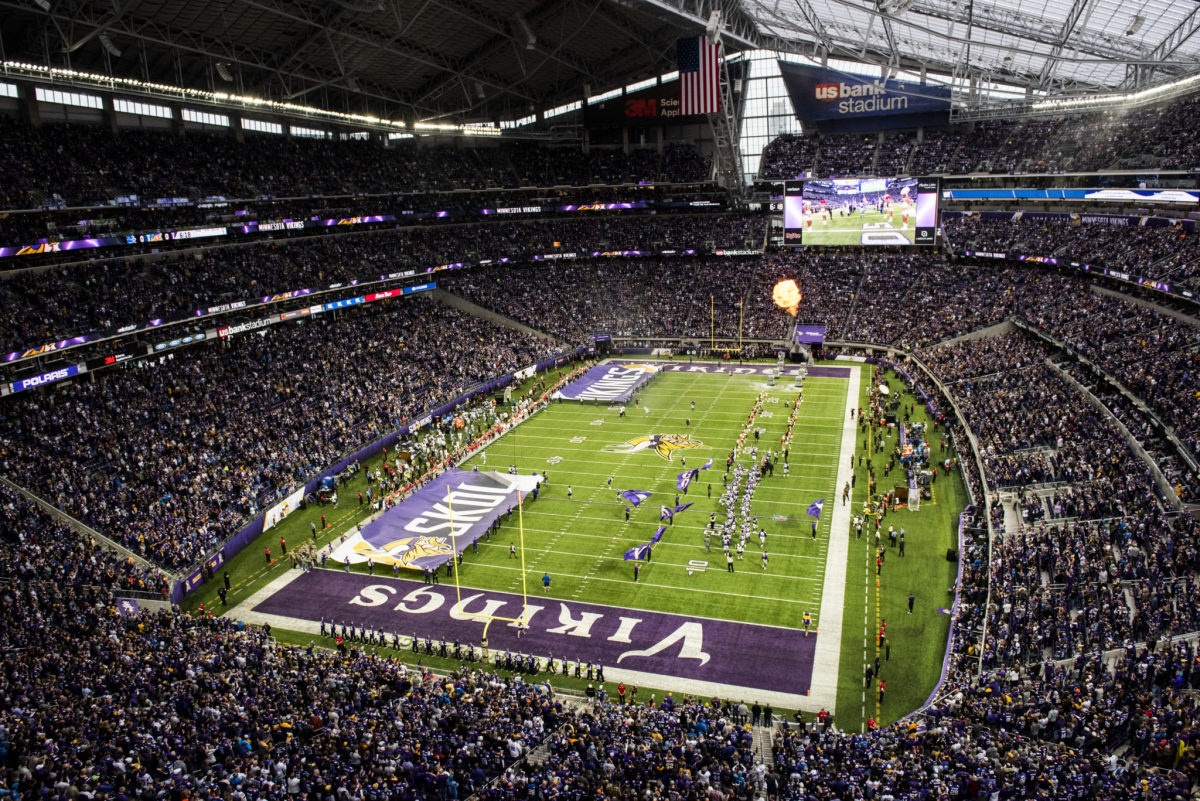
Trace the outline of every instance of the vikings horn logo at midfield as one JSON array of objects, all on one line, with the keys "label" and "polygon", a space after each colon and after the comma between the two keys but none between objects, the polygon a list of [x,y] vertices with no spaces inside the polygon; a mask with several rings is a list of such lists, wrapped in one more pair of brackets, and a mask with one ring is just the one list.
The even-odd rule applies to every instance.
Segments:
[{"label": "vikings horn logo at midfield", "polygon": [[661,457],[670,461],[675,450],[701,449],[710,449],[700,441],[691,439],[690,435],[666,434],[655,434],[645,435],[631,439],[621,445],[613,445],[605,448],[606,452],[627,454],[652,449]]},{"label": "vikings horn logo at midfield", "polygon": [[453,556],[454,550],[447,538],[419,536],[396,539],[385,544],[379,549],[364,541],[354,544],[353,551],[365,559],[369,557],[377,563],[385,565],[396,564],[401,567],[419,569],[423,566],[413,563],[426,557]]}]

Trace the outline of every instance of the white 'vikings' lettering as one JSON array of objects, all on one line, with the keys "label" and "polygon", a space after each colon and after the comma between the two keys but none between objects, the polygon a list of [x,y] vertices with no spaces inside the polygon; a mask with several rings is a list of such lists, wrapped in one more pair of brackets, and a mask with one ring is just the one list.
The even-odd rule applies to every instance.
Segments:
[{"label": "white 'vikings' lettering", "polygon": [[[543,609],[544,607],[536,605],[528,604],[525,607],[525,622],[527,626],[531,623],[535,615]],[[516,621],[508,623],[509,627],[517,628],[519,625],[519,621]]]},{"label": "white 'vikings' lettering", "polygon": [[566,604],[560,604],[559,626],[548,630],[547,633],[556,634],[566,634],[577,637],[590,638],[591,627],[605,615],[598,613],[582,612],[578,619],[572,617],[571,611]]},{"label": "white 'vikings' lettering", "polygon": [[629,636],[635,626],[643,620],[635,618],[629,618],[623,616],[619,618],[621,622],[618,630],[607,640],[615,642],[631,643]]},{"label": "white 'vikings' lettering", "polygon": [[367,585],[360,590],[360,595],[350,600],[348,604],[369,607],[379,606],[389,600],[389,596],[397,592],[394,588],[384,585]]},{"label": "white 'vikings' lettering", "polygon": [[703,651],[703,626],[698,622],[690,621],[682,624],[669,636],[661,640],[650,648],[642,650],[631,650],[623,652],[616,660],[618,664],[628,657],[635,656],[649,657],[655,655],[679,641],[683,641],[677,658],[698,659],[703,666],[710,659],[710,655]]},{"label": "white 'vikings' lettering", "polygon": [[646,376],[646,369],[618,367],[611,368],[608,373],[578,395],[578,399],[613,399]]},{"label": "white 'vikings' lettering", "polygon": [[494,490],[490,492],[500,492],[499,498],[480,492],[473,492],[465,489],[461,489],[451,494],[452,504],[456,506],[481,506],[490,509],[497,505],[510,493],[511,489]]},{"label": "white 'vikings' lettering", "polygon": [[452,607],[449,614],[452,619],[479,622],[483,622],[494,617],[496,612],[506,604],[505,600],[485,600],[483,609],[478,612],[465,612],[466,605],[479,598],[483,597],[483,593],[477,593],[464,598]]},{"label": "white 'vikings' lettering", "polygon": [[[513,490],[509,488],[472,487],[452,490],[449,496],[449,506],[440,502],[433,505],[429,511],[406,524],[404,530],[427,535],[442,531],[450,532],[455,526],[461,527],[478,521],[491,509],[502,504]],[[468,509],[452,509],[455,504],[459,504],[484,508]],[[431,526],[432,521],[442,521]]]},{"label": "white 'vikings' lettering", "polygon": [[[395,611],[401,611],[412,614],[426,614],[437,610],[444,604],[445,600],[444,596],[425,587],[420,587],[409,592],[395,608]],[[423,605],[412,609],[405,604],[417,601],[423,598],[428,599]]]}]

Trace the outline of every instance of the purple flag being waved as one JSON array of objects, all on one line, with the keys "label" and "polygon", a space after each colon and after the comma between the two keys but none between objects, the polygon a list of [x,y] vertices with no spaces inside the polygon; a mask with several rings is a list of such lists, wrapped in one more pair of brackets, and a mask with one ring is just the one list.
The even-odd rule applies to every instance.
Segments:
[{"label": "purple flag being waved", "polygon": [[642,501],[649,497],[652,493],[647,491],[633,490],[626,490],[620,493],[620,496],[628,501],[635,506],[639,506]]},{"label": "purple flag being waved", "polygon": [[816,518],[820,517],[823,509],[824,499],[818,499],[809,506],[807,510],[807,514]]},{"label": "purple flag being waved", "polygon": [[666,506],[660,506],[660,520],[671,519],[673,518],[673,510]]},{"label": "purple flag being waved", "polygon": [[713,466],[713,459],[709,458],[707,461],[700,469],[706,470]]},{"label": "purple flag being waved", "polygon": [[666,530],[666,526],[662,526],[657,529],[650,542],[649,545],[657,544],[662,538]]},{"label": "purple flag being waved", "polygon": [[699,468],[695,468],[677,475],[677,489],[681,491],[685,491],[690,484],[699,474]]},{"label": "purple flag being waved", "polygon": [[650,550],[650,544],[643,544],[634,547],[628,550],[624,554],[624,560],[640,560],[645,558],[645,554]]},{"label": "purple flag being waved", "polygon": [[692,502],[688,502],[680,505],[675,506],[673,510],[673,514],[676,514],[685,510],[694,504]]}]

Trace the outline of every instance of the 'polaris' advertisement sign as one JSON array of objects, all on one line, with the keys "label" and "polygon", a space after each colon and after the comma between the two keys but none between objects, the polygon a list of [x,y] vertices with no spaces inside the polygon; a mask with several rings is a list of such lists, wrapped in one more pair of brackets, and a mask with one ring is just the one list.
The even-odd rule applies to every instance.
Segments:
[{"label": "'polaris' advertisement sign", "polygon": [[790,97],[797,119],[822,131],[859,131],[947,124],[949,120],[950,102],[950,87],[889,80],[872,79],[804,65],[780,61],[779,67]]}]

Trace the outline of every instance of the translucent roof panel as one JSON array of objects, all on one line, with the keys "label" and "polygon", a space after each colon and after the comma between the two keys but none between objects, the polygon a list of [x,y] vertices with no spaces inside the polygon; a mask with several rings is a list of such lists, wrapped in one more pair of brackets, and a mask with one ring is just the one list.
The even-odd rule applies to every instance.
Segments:
[{"label": "translucent roof panel", "polygon": [[874,0],[742,0],[742,7],[756,20],[761,32],[812,47],[823,46],[830,58],[885,60],[894,53],[904,65],[925,64],[932,70],[1046,89],[1052,93],[1131,88],[1135,74],[1144,86],[1200,73],[1200,2],[1184,0]]}]

